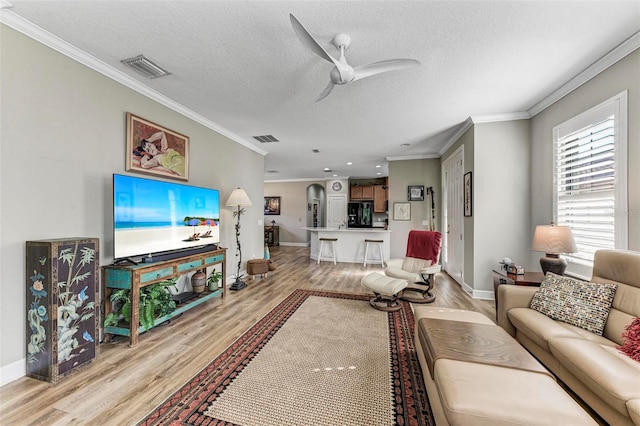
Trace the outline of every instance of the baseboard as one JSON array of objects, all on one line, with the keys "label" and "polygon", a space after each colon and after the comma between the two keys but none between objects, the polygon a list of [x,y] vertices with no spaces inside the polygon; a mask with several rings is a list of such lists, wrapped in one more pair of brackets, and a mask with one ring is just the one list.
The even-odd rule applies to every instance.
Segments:
[{"label": "baseboard", "polygon": [[285,246],[304,247],[308,247],[310,246],[310,242],[304,242],[300,243],[294,242],[280,242],[279,245],[281,246]]},{"label": "baseboard", "polygon": [[472,294],[473,299],[490,300],[494,300],[494,295],[493,291],[483,290],[474,290]]},{"label": "baseboard", "polygon": [[22,359],[5,366],[0,367],[0,386],[4,386],[4,385],[16,380],[26,375],[26,359]]}]

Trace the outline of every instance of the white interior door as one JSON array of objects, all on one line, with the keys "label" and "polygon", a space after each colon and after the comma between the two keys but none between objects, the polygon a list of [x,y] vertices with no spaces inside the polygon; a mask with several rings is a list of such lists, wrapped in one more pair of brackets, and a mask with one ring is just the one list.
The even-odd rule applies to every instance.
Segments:
[{"label": "white interior door", "polygon": [[346,194],[338,194],[334,195],[329,195],[327,199],[327,227],[332,228],[339,228],[346,225],[347,221],[347,198]]},{"label": "white interior door", "polygon": [[463,170],[464,152],[461,148],[443,163],[442,175],[443,189],[443,224],[444,234],[442,252],[442,256],[443,269],[455,280],[462,285],[464,281],[464,234],[463,195]]}]

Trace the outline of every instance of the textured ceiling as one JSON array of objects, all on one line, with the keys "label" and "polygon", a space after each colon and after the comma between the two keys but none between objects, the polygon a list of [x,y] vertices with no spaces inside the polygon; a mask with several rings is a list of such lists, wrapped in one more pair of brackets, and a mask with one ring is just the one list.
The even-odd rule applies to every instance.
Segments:
[{"label": "textured ceiling", "polygon": [[[237,140],[265,154],[265,180],[346,177],[375,177],[377,172],[387,175],[387,158],[437,157],[468,117],[483,117],[519,113],[524,114],[582,71],[640,30],[640,1],[496,1],[351,1],[343,2],[331,1],[31,1],[15,0],[3,13],[37,26],[225,130]],[[288,18],[292,12],[330,53],[338,55],[330,40],[340,31],[349,34],[353,40],[345,55],[352,66],[394,58],[413,58],[423,63],[420,67],[386,73],[335,88],[329,97],[317,103],[312,102],[328,83],[332,65],[311,53],[298,41]],[[173,73],[168,77],[148,80],[125,67],[120,60],[143,54]],[[272,134],[281,142],[261,145],[251,136]],[[324,166],[334,170],[331,174],[323,171]]]}]

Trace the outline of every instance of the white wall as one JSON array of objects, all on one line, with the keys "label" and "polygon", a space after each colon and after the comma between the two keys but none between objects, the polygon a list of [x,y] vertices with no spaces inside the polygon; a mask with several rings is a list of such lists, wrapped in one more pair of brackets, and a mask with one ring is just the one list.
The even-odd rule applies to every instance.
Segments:
[{"label": "white wall", "polygon": [[441,203],[442,197],[440,193],[441,182],[440,165],[440,159],[420,159],[418,160],[401,160],[389,162],[389,195],[388,206],[389,210],[390,252],[391,258],[403,258],[406,253],[407,236],[410,230],[415,229],[427,230],[426,226],[422,225],[423,220],[428,220],[431,210],[431,203],[425,193],[425,201],[411,201],[411,221],[396,221],[393,217],[393,207],[395,202],[408,202],[407,190],[409,185],[422,185],[433,188],[435,192],[436,218],[436,230],[441,231]]},{"label": "white wall", "polygon": [[190,137],[190,184],[220,189],[222,245],[229,248],[230,270],[234,270],[235,236],[231,209],[223,206],[234,187],[243,186],[254,203],[242,218],[242,244],[244,253],[262,253],[263,231],[258,222],[262,217],[264,157],[60,54],[5,26],[0,24],[0,60],[3,68],[0,77],[0,213],[0,384],[25,374],[26,332],[26,312],[25,241],[67,237],[98,237],[101,243],[100,262],[106,265],[113,260],[111,179],[113,173],[123,173],[125,164],[125,115],[128,111]]},{"label": "white wall", "polygon": [[307,226],[307,188],[314,183],[325,187],[325,181],[296,181],[294,182],[264,182],[264,196],[277,196],[281,197],[281,215],[264,215],[264,221],[265,225],[271,225],[271,221],[275,219],[277,227],[279,225],[279,238],[281,244],[300,245],[308,243],[307,232],[300,228]]},{"label": "white wall", "polygon": [[[640,103],[640,49],[632,53],[544,110],[531,119],[531,227],[530,232],[532,236],[536,225],[547,224],[553,219],[552,138],[553,127],[628,89],[628,197],[629,211],[616,213],[628,217],[629,230],[628,239],[630,250],[640,251],[640,176]],[[537,263],[542,253],[531,252],[531,263]]]},{"label": "white wall", "polygon": [[474,224],[473,275],[473,297],[492,298],[493,288],[492,269],[498,268],[498,262],[508,256],[529,270],[529,256],[531,244],[530,225],[530,201],[529,120],[510,121],[474,124],[475,139],[473,185],[473,220]]}]

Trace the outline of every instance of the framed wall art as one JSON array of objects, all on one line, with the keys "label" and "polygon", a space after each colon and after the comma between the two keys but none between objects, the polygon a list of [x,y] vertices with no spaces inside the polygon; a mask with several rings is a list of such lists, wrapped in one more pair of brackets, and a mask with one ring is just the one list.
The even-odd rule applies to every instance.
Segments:
[{"label": "framed wall art", "polygon": [[128,112],[127,117],[126,156],[126,171],[130,171],[187,181],[188,177],[189,147],[189,138],[183,135],[142,118]]},{"label": "framed wall art", "polygon": [[469,173],[464,174],[463,186],[464,200],[464,217],[472,217],[472,172],[467,172]]},{"label": "framed wall art", "polygon": [[423,201],[424,199],[424,186],[422,185],[411,185],[409,186],[408,187],[408,201]]},{"label": "framed wall art", "polygon": [[264,215],[280,215],[280,201],[281,197],[277,196],[273,197],[269,196],[264,196]]},{"label": "framed wall art", "polygon": [[410,203],[406,202],[395,202],[394,205],[394,220],[399,221],[409,221],[411,218],[411,207]]}]

